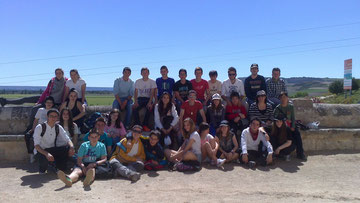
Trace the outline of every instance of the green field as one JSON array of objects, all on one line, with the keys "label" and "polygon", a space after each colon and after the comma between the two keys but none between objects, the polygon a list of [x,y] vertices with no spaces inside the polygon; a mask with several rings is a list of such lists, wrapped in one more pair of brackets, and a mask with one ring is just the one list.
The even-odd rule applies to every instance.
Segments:
[{"label": "green field", "polygon": [[[86,97],[87,101],[89,106],[100,105],[107,106],[107,105],[111,106],[114,99],[114,98],[113,94],[87,94]],[[23,97],[34,96],[34,94],[1,94],[0,97],[3,97],[9,99],[14,99]]]}]

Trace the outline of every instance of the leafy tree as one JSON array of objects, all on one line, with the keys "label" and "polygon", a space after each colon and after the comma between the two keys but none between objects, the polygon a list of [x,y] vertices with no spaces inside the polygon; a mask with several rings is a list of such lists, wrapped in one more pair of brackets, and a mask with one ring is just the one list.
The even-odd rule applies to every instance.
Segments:
[{"label": "leafy tree", "polygon": [[337,80],[333,82],[329,85],[329,92],[334,94],[338,94],[343,93],[344,89],[343,91],[343,81],[341,80]]}]

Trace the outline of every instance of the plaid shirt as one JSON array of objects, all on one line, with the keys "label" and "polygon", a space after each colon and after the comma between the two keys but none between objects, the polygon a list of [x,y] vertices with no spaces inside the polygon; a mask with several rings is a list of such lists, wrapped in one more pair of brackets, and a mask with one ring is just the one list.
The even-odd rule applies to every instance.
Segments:
[{"label": "plaid shirt", "polygon": [[267,92],[267,96],[270,98],[278,98],[281,92],[283,91],[287,91],[286,89],[286,85],[283,79],[279,79],[278,81],[274,81],[272,78],[268,78],[266,81]]}]

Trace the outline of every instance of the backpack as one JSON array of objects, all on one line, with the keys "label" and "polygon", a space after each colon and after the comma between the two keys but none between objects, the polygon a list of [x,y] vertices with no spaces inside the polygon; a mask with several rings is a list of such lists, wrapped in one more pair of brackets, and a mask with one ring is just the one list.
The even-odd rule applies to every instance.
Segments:
[{"label": "backpack", "polygon": [[[34,144],[33,133],[27,132],[24,137],[25,139],[26,144],[28,152],[28,153],[32,154],[35,148]],[[55,141],[55,146],[56,148],[56,144],[57,138],[59,134],[59,124],[55,124],[55,130],[56,134]],[[44,123],[41,124],[42,128],[42,131],[40,135],[42,137],[43,137],[46,131],[46,124]]]},{"label": "backpack", "polygon": [[92,113],[86,120],[85,119],[84,126],[89,130],[93,128],[94,128],[96,120],[99,117],[101,117],[101,113],[97,112]]}]

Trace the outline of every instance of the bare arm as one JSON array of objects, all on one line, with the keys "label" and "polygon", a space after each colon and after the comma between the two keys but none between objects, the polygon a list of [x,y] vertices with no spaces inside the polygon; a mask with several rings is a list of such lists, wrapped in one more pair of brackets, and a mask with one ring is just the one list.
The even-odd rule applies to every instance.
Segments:
[{"label": "bare arm", "polygon": [[82,102],[84,105],[85,99],[86,85],[87,84],[84,84],[81,86],[82,96],[81,94],[82,98]]},{"label": "bare arm", "polygon": [[80,114],[73,118],[73,121],[75,121],[81,118],[86,114],[85,111],[85,105],[79,102],[76,103],[78,109],[80,110]]}]

